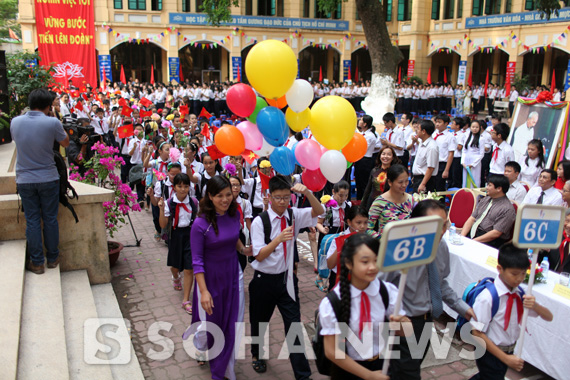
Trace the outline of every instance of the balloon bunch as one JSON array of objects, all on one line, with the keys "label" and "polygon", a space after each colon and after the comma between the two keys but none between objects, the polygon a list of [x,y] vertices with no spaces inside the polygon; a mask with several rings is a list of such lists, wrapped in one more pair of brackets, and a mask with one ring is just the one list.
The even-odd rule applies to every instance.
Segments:
[{"label": "balloon bunch", "polygon": [[[333,183],[340,181],[350,163],[355,162],[362,158],[366,152],[367,144],[363,136],[356,131],[357,118],[353,106],[344,98],[337,96],[327,96],[320,99],[310,108],[313,98],[313,88],[309,82],[296,78],[298,70],[296,56],[288,44],[275,40],[266,40],[255,45],[248,54],[245,63],[245,70],[252,87],[265,98],[257,96],[251,87],[243,83],[235,84],[228,90],[226,100],[228,106],[233,113],[247,119],[236,126],[222,126],[215,135],[215,144],[222,153],[230,155],[238,155],[248,149],[260,156],[269,156],[271,164],[278,173],[291,176],[297,164],[303,167],[302,181],[311,191],[320,191],[326,184],[327,180]],[[296,132],[302,131],[309,127],[316,141],[307,138],[298,142],[290,149],[284,146],[289,136],[289,128]],[[285,114],[280,110],[288,105]]]}]

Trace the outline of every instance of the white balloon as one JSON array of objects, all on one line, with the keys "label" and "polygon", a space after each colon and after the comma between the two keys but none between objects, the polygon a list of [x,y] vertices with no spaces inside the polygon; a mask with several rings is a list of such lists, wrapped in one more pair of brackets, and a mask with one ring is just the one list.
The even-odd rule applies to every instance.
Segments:
[{"label": "white balloon", "polygon": [[340,181],[343,177],[346,171],[346,160],[344,156],[340,151],[334,150],[328,150],[321,156],[320,163],[320,168],[321,172],[328,181],[334,184]]},{"label": "white balloon", "polygon": [[313,99],[314,94],[313,89],[311,85],[308,81],[301,79],[296,79],[291,87],[286,94],[286,98],[288,106],[295,112],[299,113],[303,111],[308,107],[309,107]]},{"label": "white balloon", "polygon": [[261,149],[253,151],[259,156],[262,157],[264,156],[267,157],[272,153],[275,148],[275,147],[270,144],[264,139],[263,140],[263,144],[261,148]]}]

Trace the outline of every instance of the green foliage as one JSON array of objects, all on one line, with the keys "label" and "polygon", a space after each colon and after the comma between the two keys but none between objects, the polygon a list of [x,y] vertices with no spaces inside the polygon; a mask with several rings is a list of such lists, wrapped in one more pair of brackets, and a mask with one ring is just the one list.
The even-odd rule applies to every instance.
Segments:
[{"label": "green foliage", "polygon": [[408,84],[409,83],[417,82],[415,83],[419,84],[423,84],[423,79],[418,76],[413,76],[407,79]]},{"label": "green foliage", "polygon": [[328,14],[332,14],[337,8],[338,4],[348,0],[315,0],[317,1],[317,5],[320,11],[325,13]]},{"label": "green foliage", "polygon": [[208,23],[214,26],[220,26],[221,23],[228,22],[232,22],[231,9],[232,6],[239,7],[239,0],[204,0],[202,5],[200,6],[200,10],[206,14]]},{"label": "green foliage", "polygon": [[530,90],[531,86],[526,75],[521,77],[521,75],[517,73],[514,77],[512,83],[512,85],[516,86],[517,92],[521,93],[525,90]]},{"label": "green foliage", "polygon": [[18,5],[18,0],[0,0],[0,38],[9,38],[9,33],[8,28],[11,28],[16,34],[21,35],[21,31],[20,26],[17,21]]},{"label": "green foliage", "polygon": [[20,115],[22,111],[28,104],[28,95],[33,89],[44,88],[54,83],[53,74],[54,70],[53,65],[47,66],[35,66],[31,68],[26,67],[26,61],[40,60],[39,54],[23,51],[12,54],[7,54],[7,63],[9,88],[11,107],[11,117]]},{"label": "green foliage", "polygon": [[553,14],[559,17],[560,4],[560,0],[535,0],[535,5],[537,10],[541,12],[541,18],[546,18],[548,21]]}]

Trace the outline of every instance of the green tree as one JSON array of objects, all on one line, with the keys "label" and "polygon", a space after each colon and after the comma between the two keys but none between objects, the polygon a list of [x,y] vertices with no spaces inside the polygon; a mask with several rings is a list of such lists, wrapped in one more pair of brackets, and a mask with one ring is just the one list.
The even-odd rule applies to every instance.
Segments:
[{"label": "green tree", "polygon": [[18,0],[0,0],[0,38],[9,38],[9,33],[8,29],[11,28],[19,37],[21,34],[21,29],[19,24],[17,20],[18,8]]},{"label": "green tree", "polygon": [[22,51],[11,54],[7,54],[7,65],[9,86],[11,117],[19,116],[22,111],[28,104],[28,96],[31,91],[35,89],[48,87],[54,82],[53,73],[55,72],[53,65],[47,66],[30,65],[31,62],[39,62],[40,58],[38,53]]}]

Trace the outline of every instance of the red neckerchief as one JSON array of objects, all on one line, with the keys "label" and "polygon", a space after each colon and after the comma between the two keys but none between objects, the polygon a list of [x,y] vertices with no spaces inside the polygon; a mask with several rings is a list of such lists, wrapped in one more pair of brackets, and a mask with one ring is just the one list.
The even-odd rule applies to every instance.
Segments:
[{"label": "red neckerchief", "polygon": [[523,312],[523,304],[521,299],[518,293],[510,293],[507,300],[505,317],[504,328],[505,332],[507,330],[509,325],[510,321],[511,314],[514,301],[516,300],[517,312],[518,323],[520,325]]},{"label": "red neckerchief", "polygon": [[167,168],[168,164],[168,162],[167,161],[164,161],[160,162],[160,164],[159,171],[165,173],[167,172],[163,170],[166,168]]},{"label": "red neckerchief", "polygon": [[368,296],[364,290],[361,293],[360,317],[359,324],[359,337],[361,340],[365,322],[366,323],[370,323],[371,321],[370,305],[370,301]]},{"label": "red neckerchief", "polygon": [[244,224],[244,214],[240,203],[238,203],[238,210],[240,217],[240,225],[243,230]]},{"label": "red neckerchief", "polygon": [[[280,219],[281,231],[283,231],[287,226],[286,227],[287,221],[286,223],[285,213],[284,215],[278,216],[276,217]],[[287,247],[286,242],[283,242],[283,246],[284,256],[285,262],[287,262]]]},{"label": "red neckerchief", "polygon": [[434,138],[434,140],[438,140],[436,139],[441,136],[442,134],[443,136],[443,132],[438,132]]},{"label": "red neckerchief", "polygon": [[492,156],[493,159],[496,163],[496,161],[498,157],[498,153],[500,149],[497,145],[494,150]]},{"label": "red neckerchief", "polygon": [[186,212],[190,213],[190,211],[188,208],[185,203],[176,203],[176,207],[175,214],[173,222],[173,229],[174,229],[178,226],[179,218],[180,207],[178,206],[182,206],[182,207]]}]

